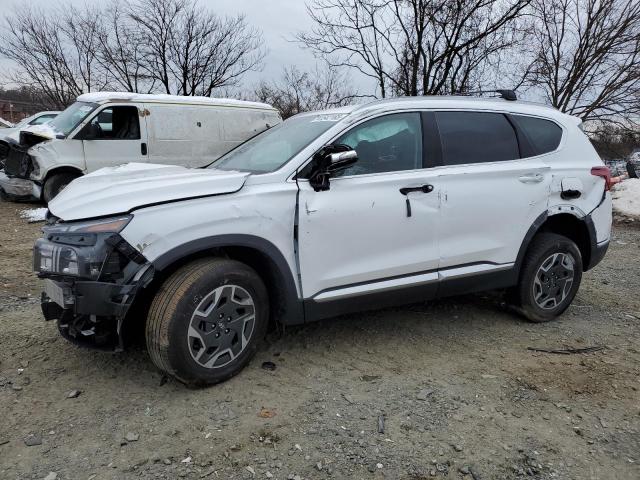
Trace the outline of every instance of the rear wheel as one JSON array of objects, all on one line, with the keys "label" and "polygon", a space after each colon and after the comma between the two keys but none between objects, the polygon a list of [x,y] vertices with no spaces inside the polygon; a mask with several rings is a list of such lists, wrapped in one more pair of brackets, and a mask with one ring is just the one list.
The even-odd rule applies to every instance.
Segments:
[{"label": "rear wheel", "polygon": [[243,263],[234,260],[209,258],[195,261],[181,268],[165,281],[152,302],[146,324],[146,344],[152,360],[157,367],[188,385],[206,385],[221,382],[238,373],[249,361],[254,354],[260,341],[264,337],[268,322],[268,298],[265,286],[255,271]]},{"label": "rear wheel", "polygon": [[47,204],[56,196],[72,181],[80,175],[72,173],[60,173],[51,175],[45,182],[43,188],[43,199]]},{"label": "rear wheel", "polygon": [[551,233],[541,233],[534,238],[524,260],[519,284],[512,293],[514,302],[517,309],[532,322],[546,322],[554,319],[565,311],[573,300],[580,286],[583,266],[580,251],[574,242],[563,236]]}]

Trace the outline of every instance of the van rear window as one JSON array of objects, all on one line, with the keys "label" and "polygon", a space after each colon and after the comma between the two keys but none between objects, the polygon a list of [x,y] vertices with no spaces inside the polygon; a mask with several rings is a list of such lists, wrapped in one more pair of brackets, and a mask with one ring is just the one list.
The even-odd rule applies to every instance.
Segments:
[{"label": "van rear window", "polygon": [[560,143],[562,136],[562,129],[555,123],[549,120],[521,115],[511,115],[511,117],[517,124],[520,129],[526,136],[534,151],[534,155],[539,155],[551,152],[557,149]]}]

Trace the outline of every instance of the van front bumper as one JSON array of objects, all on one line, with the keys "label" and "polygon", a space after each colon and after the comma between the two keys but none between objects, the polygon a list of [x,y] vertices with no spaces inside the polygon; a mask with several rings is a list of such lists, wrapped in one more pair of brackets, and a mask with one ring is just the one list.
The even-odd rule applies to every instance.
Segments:
[{"label": "van front bumper", "polygon": [[8,176],[2,171],[0,171],[0,188],[6,195],[12,199],[21,200],[40,200],[42,191],[42,187],[31,180]]}]

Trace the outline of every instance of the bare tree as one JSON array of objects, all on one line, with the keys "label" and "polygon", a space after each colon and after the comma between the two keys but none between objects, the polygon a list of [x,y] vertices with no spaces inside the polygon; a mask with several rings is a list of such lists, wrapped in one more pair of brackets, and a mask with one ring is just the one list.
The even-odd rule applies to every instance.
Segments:
[{"label": "bare tree", "polygon": [[65,6],[50,10],[37,9],[28,5],[16,8],[6,19],[4,31],[0,35],[0,54],[15,63],[15,68],[6,77],[12,83],[40,88],[58,107],[67,106],[77,95],[95,90],[114,89],[136,92],[152,92],[160,89],[165,93],[211,96],[217,88],[236,86],[247,71],[259,69],[264,56],[261,33],[248,25],[243,16],[219,17],[203,7],[195,0],[141,0],[128,4],[123,0],[115,0],[98,8],[87,4],[81,7]]},{"label": "bare tree", "polygon": [[564,112],[578,116],[585,121],[614,122],[622,125],[637,124],[640,111],[640,3],[636,0],[535,0],[533,11],[536,20],[532,25],[532,37],[528,43],[534,54],[527,82],[535,90],[540,90],[550,104]]},{"label": "bare tree", "polygon": [[[56,107],[64,107],[76,96],[91,89],[91,85],[83,82],[92,78],[81,64],[86,60],[82,56],[83,47],[77,44],[70,47],[69,39],[64,29],[64,19],[57,13],[47,14],[42,10],[26,5],[15,8],[12,16],[6,20],[6,27],[0,39],[0,54],[16,63],[20,68],[9,74],[9,80],[16,84],[38,86]],[[88,74],[83,79],[83,71]]]},{"label": "bare tree", "polygon": [[154,90],[157,80],[150,71],[147,53],[144,47],[142,36],[130,18],[126,8],[119,0],[109,3],[103,12],[102,30],[99,34],[99,47],[97,55],[97,59],[102,68],[107,74],[110,84],[114,89],[135,92],[149,93]]},{"label": "bare tree", "polygon": [[141,0],[130,8],[130,16],[137,26],[141,36],[142,44],[146,46],[147,70],[153,73],[166,92],[184,95],[199,95],[210,96],[216,88],[235,86],[241,77],[249,71],[259,69],[264,56],[262,36],[258,30],[249,27],[242,15],[222,18],[203,8],[197,2],[190,0]]},{"label": "bare tree", "polygon": [[514,46],[523,37],[516,23],[524,14],[530,0],[312,0],[307,9],[315,24],[312,32],[298,34],[298,40],[334,66],[354,69],[375,80],[381,98],[390,94],[415,95],[452,93],[467,91],[483,81],[483,69],[492,64],[501,52]]},{"label": "bare tree", "polygon": [[258,100],[272,105],[279,110],[284,119],[301,112],[319,110],[351,104],[356,99],[362,97],[357,92],[351,89],[345,76],[332,67],[322,70],[316,66],[314,71],[309,72],[301,71],[293,65],[284,69],[280,79],[272,82],[261,82],[254,91],[254,95]]}]

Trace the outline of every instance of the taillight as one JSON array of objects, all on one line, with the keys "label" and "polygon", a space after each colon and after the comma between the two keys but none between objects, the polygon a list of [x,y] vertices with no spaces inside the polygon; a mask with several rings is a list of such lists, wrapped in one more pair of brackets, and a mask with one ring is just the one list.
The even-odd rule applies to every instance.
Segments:
[{"label": "taillight", "polygon": [[597,166],[596,167],[592,167],[591,172],[592,175],[600,177],[605,180],[605,191],[609,191],[612,183],[611,180],[611,172],[608,166]]}]

